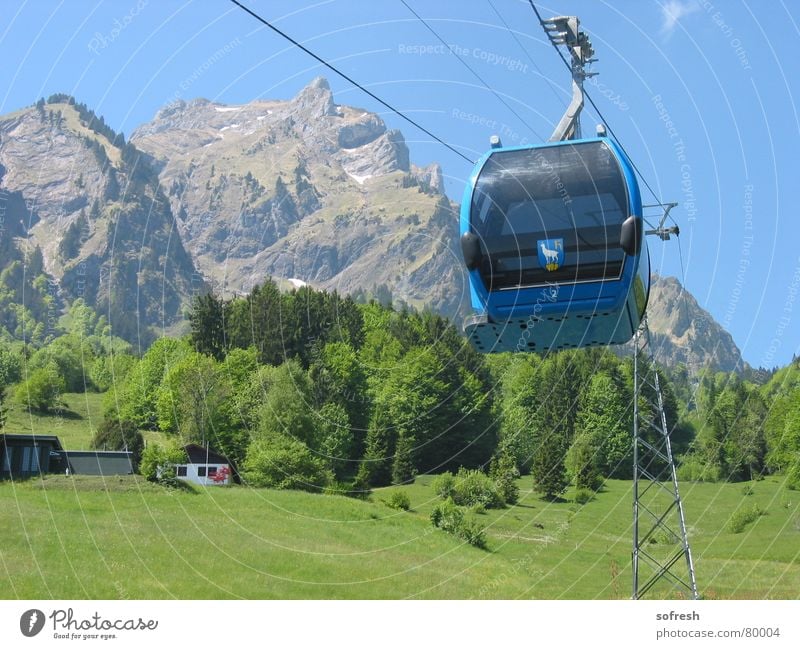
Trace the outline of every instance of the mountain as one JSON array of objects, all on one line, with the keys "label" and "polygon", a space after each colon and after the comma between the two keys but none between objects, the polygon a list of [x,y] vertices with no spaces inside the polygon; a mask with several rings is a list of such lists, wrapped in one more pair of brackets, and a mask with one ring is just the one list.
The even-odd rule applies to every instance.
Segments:
[{"label": "mountain", "polygon": [[415,307],[427,306],[454,317],[466,293],[460,259],[457,209],[443,193],[442,172],[437,164],[422,169],[410,163],[408,148],[400,131],[388,129],[380,117],[355,107],[336,104],[326,79],[317,78],[289,101],[257,101],[233,107],[201,99],[171,103],[133,133],[130,141],[150,157],[178,222],[181,235],[201,272],[224,294],[241,292],[268,277],[348,293],[361,289],[375,294],[382,290]]},{"label": "mountain", "polygon": [[[438,311],[458,321],[468,309],[468,291],[458,246],[458,208],[443,193],[442,170],[435,164],[422,168],[412,165],[402,133],[387,128],[381,117],[355,107],[337,104],[326,80],[318,77],[290,100],[260,100],[233,106],[200,99],[170,103],[133,133],[128,143],[85,106],[62,94],[0,118],[0,304],[26,292],[5,290],[2,282],[20,284],[24,257],[35,274],[42,271],[55,290],[43,288],[34,316],[80,296],[110,318],[115,333],[131,341],[148,340],[160,329],[176,331],[185,324],[181,315],[191,296],[211,285],[222,295],[241,294],[270,276],[286,289],[304,285],[347,293],[363,292]],[[692,374],[709,365],[725,371],[748,369],[731,337],[674,278],[655,277],[648,313],[657,358],[667,365],[685,364]]]},{"label": "mountain", "polygon": [[116,335],[147,344],[156,330],[180,324],[187,295],[203,287],[191,259],[184,248],[169,203],[161,189],[156,172],[133,145],[127,143],[90,110],[67,95],[55,95],[28,108],[0,117],[0,181],[5,229],[9,236],[6,260],[41,251],[43,271],[60,303],[82,297],[108,318]]},{"label": "mountain", "polygon": [[711,314],[702,308],[692,294],[685,290],[676,278],[654,275],[647,310],[652,342],[657,360],[667,366],[674,367],[680,363],[685,365],[691,375],[695,375],[701,370],[708,367],[727,372],[734,371],[743,372],[749,369],[731,335],[715,320]]}]

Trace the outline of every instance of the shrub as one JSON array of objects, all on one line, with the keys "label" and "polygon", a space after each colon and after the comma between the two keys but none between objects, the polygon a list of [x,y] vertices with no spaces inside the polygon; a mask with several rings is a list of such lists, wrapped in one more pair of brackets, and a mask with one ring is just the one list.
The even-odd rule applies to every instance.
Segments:
[{"label": "shrub", "polygon": [[486,549],[486,539],[484,529],[478,521],[471,517],[465,517],[462,523],[458,535],[469,543],[469,544],[482,549]]},{"label": "shrub", "polygon": [[432,482],[431,485],[434,491],[440,498],[445,499],[452,497],[454,492],[455,480],[453,474],[449,472],[445,472],[435,477]]},{"label": "shrub", "polygon": [[350,482],[333,480],[333,481],[323,488],[323,493],[327,495],[333,495],[344,496],[354,498],[364,499],[368,498],[370,494],[369,490],[364,490],[354,483]]},{"label": "shrub", "polygon": [[485,474],[478,470],[469,470],[461,468],[456,476],[452,498],[457,505],[469,507],[475,505],[482,505],[487,508],[501,508],[506,504],[496,489],[494,482]]},{"label": "shrub", "polygon": [[387,501],[385,501],[386,505],[394,509],[408,511],[411,505],[410,498],[407,492],[403,490],[396,490],[391,493]]},{"label": "shrub", "polygon": [[496,491],[502,500],[507,504],[512,505],[517,503],[519,498],[519,488],[516,481],[520,477],[520,473],[516,465],[516,461],[511,453],[505,452],[493,460],[490,471],[490,476],[494,481]]},{"label": "shrub", "polygon": [[430,516],[431,521],[434,526],[462,539],[476,547],[486,549],[485,531],[478,521],[471,517],[466,516],[463,508],[456,505],[450,497],[435,506]]},{"label": "shrub", "polygon": [[452,498],[448,498],[434,507],[430,515],[430,519],[434,526],[448,532],[453,533],[463,523],[464,511],[461,507],[456,506]]},{"label": "shrub", "polygon": [[705,462],[697,455],[689,454],[683,456],[680,461],[677,471],[678,480],[682,482],[718,482],[722,480],[722,470],[719,465]]},{"label": "shrub", "polygon": [[747,525],[766,513],[756,504],[751,507],[738,510],[732,515],[728,522],[727,527],[728,531],[735,534],[743,532]]},{"label": "shrub", "polygon": [[30,372],[27,379],[17,386],[14,393],[14,399],[17,404],[29,410],[44,412],[59,409],[62,405],[61,395],[65,390],[65,381],[59,374],[53,363],[47,366]]},{"label": "shrub", "polygon": [[244,465],[246,481],[252,486],[282,489],[294,489],[310,491],[321,491],[333,481],[333,476],[323,460],[317,456],[303,443],[291,438],[281,436],[266,440],[260,440],[250,445]]},{"label": "shrub", "polygon": [[670,545],[674,545],[680,542],[680,539],[674,532],[661,528],[652,534],[649,540],[649,544]]},{"label": "shrub", "polygon": [[576,490],[574,499],[576,503],[583,505],[589,502],[594,499],[594,492],[589,489],[581,488]]},{"label": "shrub", "polygon": [[742,490],[743,495],[748,496],[754,495],[754,491],[751,484],[745,484]]},{"label": "shrub", "polygon": [[149,445],[143,450],[139,468],[141,475],[150,481],[168,485],[175,485],[179,482],[176,476],[175,465],[186,462],[187,458],[184,450],[176,445],[172,444],[164,447],[154,443]]}]

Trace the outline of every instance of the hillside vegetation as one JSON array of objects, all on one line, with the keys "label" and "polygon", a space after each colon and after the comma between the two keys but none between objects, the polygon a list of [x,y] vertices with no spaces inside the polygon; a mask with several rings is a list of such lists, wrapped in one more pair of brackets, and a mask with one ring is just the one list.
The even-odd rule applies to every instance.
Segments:
[{"label": "hillside vegetation", "polygon": [[[373,300],[366,303],[305,287],[284,294],[269,280],[248,295],[225,300],[211,293],[194,299],[189,316],[191,334],[183,338],[160,338],[140,358],[81,300],[76,300],[47,339],[25,343],[0,338],[0,389],[7,432],[59,432],[70,436],[69,443],[107,446],[109,429],[124,430],[175,446],[206,442],[233,460],[245,482],[253,486],[365,492],[372,488],[408,482],[419,474],[471,468],[489,472],[501,494],[503,480],[530,473],[536,491],[554,500],[571,484],[592,491],[608,478],[630,477],[633,386],[632,361],[605,350],[579,350],[546,355],[524,354],[480,355],[439,315],[394,310]],[[732,373],[703,372],[696,385],[686,372],[659,370],[668,426],[682,479],[714,482],[751,480],[780,473],[794,489],[800,486],[800,365],[794,362],[761,387]],[[137,445],[116,435],[121,447]]]}]

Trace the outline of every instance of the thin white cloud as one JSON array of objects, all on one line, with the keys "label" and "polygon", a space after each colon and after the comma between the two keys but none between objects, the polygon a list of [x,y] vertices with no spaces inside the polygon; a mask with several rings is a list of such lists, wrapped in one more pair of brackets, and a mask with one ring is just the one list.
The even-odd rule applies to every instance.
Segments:
[{"label": "thin white cloud", "polygon": [[690,0],[682,2],[681,0],[669,0],[661,6],[662,16],[663,21],[661,31],[663,35],[667,36],[671,35],[677,24],[682,18],[696,11],[700,8],[695,0]]}]

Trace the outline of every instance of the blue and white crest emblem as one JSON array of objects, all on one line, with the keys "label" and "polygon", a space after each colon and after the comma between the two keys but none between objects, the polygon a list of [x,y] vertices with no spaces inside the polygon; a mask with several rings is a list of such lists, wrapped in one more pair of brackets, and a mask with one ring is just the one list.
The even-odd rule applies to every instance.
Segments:
[{"label": "blue and white crest emblem", "polygon": [[544,268],[548,271],[555,271],[564,264],[564,242],[563,238],[537,240],[537,246],[538,258],[540,266]]}]

